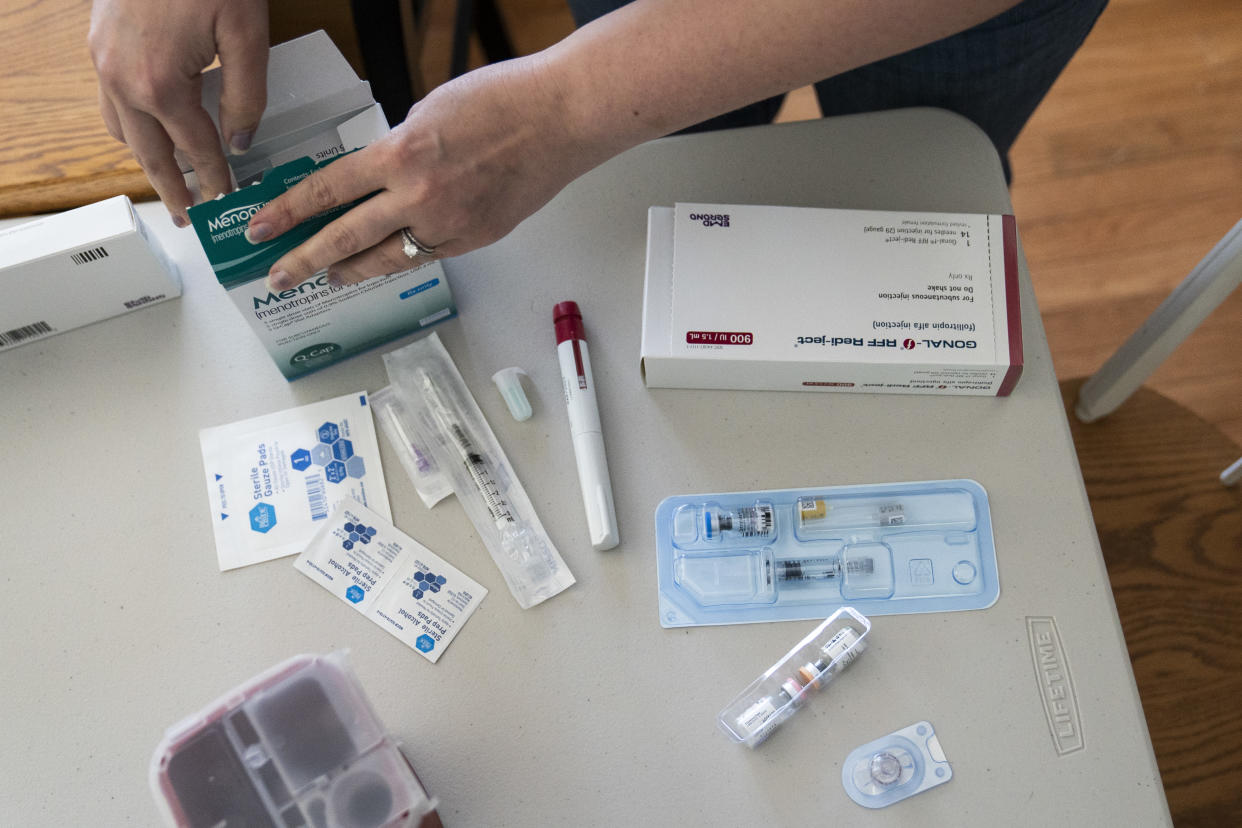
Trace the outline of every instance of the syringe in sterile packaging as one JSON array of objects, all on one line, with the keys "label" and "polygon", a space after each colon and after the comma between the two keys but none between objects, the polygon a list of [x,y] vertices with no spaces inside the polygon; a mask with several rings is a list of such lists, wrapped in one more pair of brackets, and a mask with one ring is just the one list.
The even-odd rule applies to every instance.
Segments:
[{"label": "syringe in sterile packaging", "polygon": [[384,356],[393,389],[400,395],[415,430],[453,486],[454,491],[517,601],[524,608],[532,607],[576,582],[548,537],[527,496],[459,372],[436,334]]},{"label": "syringe in sterile packaging", "polygon": [[[419,385],[430,414],[446,444],[455,451],[472,484],[476,502],[481,502],[497,533],[496,540],[503,553],[502,557],[493,556],[520,604],[547,592],[547,586],[556,583],[557,568],[564,569],[564,565],[550,548],[546,539],[519,516],[500,486],[497,470],[474,440],[464,423],[464,418],[452,407],[426,369],[418,369]],[[459,491],[458,495],[465,505],[467,495]],[[551,597],[558,589],[538,599]]]},{"label": "syringe in sterile packaging", "polygon": [[425,370],[420,370],[420,386],[432,417],[458,455],[486,506],[489,514],[498,529],[505,530],[517,524],[512,510],[500,490],[492,467],[477,449],[459,419],[455,417],[430,376]]}]

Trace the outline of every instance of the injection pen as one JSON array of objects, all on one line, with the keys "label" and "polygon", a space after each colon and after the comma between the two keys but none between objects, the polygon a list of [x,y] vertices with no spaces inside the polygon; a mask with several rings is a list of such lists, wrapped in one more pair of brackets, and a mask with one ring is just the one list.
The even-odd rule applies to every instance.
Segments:
[{"label": "injection pen", "polygon": [[580,311],[576,302],[564,301],[554,307],[554,319],[557,341],[557,352],[579,478],[592,546],[597,550],[611,549],[619,544],[619,533],[606,458],[594,381]]}]

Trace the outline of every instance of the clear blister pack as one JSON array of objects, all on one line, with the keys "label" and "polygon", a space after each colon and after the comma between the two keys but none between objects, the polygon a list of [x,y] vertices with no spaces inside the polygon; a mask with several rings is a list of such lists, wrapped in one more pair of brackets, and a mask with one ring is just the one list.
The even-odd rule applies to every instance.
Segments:
[{"label": "clear blister pack", "polygon": [[778,727],[797,712],[811,696],[821,691],[867,648],[866,638],[871,626],[870,621],[852,608],[843,607],[829,617],[730,702],[717,717],[720,727],[732,740],[752,748],[761,743]]},{"label": "clear blister pack", "polygon": [[675,496],[660,502],[655,514],[660,620],[663,627],[673,627],[821,618],[847,603],[872,615],[979,609],[991,606],[1000,594],[987,492],[974,480],[951,480]]},{"label": "clear blister pack", "polygon": [[883,808],[949,781],[952,777],[952,769],[930,722],[921,721],[858,747],[848,755],[842,766],[842,782],[848,796],[862,806],[874,809]]}]

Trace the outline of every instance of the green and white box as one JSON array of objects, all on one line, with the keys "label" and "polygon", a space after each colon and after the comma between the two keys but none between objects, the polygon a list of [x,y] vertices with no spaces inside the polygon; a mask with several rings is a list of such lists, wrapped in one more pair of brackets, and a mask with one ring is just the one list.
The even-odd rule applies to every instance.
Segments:
[{"label": "green and white box", "polygon": [[272,168],[260,182],[189,210],[190,219],[218,279],[287,379],[293,379],[456,315],[456,307],[440,262],[346,286],[329,286],[325,270],[291,289],[270,292],[266,279],[269,268],[280,258],[355,204],[339,206],[308,220],[271,241],[253,245],[244,234],[253,213],[316,170],[343,156],[336,156],[320,163],[307,156]]},{"label": "green and white box", "polygon": [[[268,105],[249,152],[229,156],[231,170],[244,187],[236,192],[190,209],[189,215],[215,274],[287,379],[292,379],[455,315],[456,309],[441,265],[437,263],[343,287],[330,286],[323,271],[292,289],[269,292],[265,279],[270,266],[354,204],[337,207],[307,221],[277,239],[253,245],[243,236],[250,220],[259,209],[317,169],[385,135],[389,128],[365,81],[360,81],[330,39],[321,31],[271,48],[268,66]],[[216,118],[220,78],[217,70],[203,75],[204,108]],[[193,172],[187,174],[187,182],[194,188]]]}]

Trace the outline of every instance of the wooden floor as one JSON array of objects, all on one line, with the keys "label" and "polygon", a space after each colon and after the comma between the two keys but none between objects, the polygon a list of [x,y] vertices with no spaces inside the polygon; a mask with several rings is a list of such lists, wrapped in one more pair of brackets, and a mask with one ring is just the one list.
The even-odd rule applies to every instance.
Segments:
[{"label": "wooden floor", "polygon": [[[1059,378],[1089,375],[1235,223],[1242,219],[1242,4],[1234,0],[1113,0],[1092,35],[1020,137],[1014,153],[1013,202]],[[1216,425],[1236,443],[1242,444],[1242,365],[1234,339],[1242,329],[1242,291],[1238,291],[1155,375],[1149,385]]]}]

